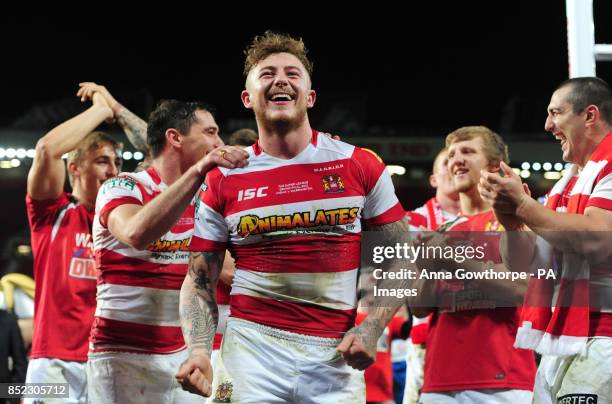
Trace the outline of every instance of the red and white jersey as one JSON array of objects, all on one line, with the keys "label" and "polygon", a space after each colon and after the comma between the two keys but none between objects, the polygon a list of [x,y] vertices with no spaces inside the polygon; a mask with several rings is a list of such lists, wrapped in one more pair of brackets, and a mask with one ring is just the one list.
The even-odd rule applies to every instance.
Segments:
[{"label": "red and white jersey", "polygon": [[[513,347],[520,316],[520,308],[510,307],[501,307],[492,309],[458,309],[453,312],[444,312],[440,309],[436,310],[431,318],[427,340],[423,392],[433,392],[486,389],[510,389],[533,390],[536,367],[533,352]],[[499,232],[503,230],[492,210],[484,213],[471,216],[461,216],[448,231],[475,232],[486,232],[492,240],[501,236]],[[502,263],[497,242],[488,242],[486,258],[498,263]],[[456,279],[445,283],[459,286],[464,282]],[[466,243],[465,237],[460,235],[460,242]]]},{"label": "red and white jersey", "polygon": [[88,339],[95,308],[96,276],[91,237],[91,225],[93,218],[93,212],[89,212],[69,194],[63,192],[57,199],[41,200],[34,200],[28,195],[25,200],[31,232],[31,242],[34,259],[35,300],[34,329],[31,354],[30,358],[54,358],[69,361],[87,361]]},{"label": "red and white jersey", "polygon": [[426,223],[423,227],[429,230],[434,231],[442,224],[455,219],[458,216],[447,211],[443,210],[438,201],[437,198],[433,197],[427,201],[424,205],[418,208],[413,211],[426,219]]},{"label": "red and white jersey", "polygon": [[[601,170],[598,175],[586,206],[591,206],[606,210],[612,210],[612,165],[608,163]],[[612,308],[608,303],[596,308],[592,309],[589,316],[589,326],[588,337],[612,337]],[[610,277],[611,270],[610,265],[603,265],[596,268],[591,268],[590,291],[592,301],[609,302],[609,299],[600,296],[609,296],[612,291],[612,283]],[[565,187],[561,190],[557,204],[555,208],[555,212],[566,213],[569,203],[571,197],[579,192],[579,187],[576,185],[580,179],[579,175],[575,175],[570,179]],[[555,294],[559,294],[560,282],[556,282],[554,286],[555,290]],[[545,206],[551,194],[546,194]],[[560,263],[562,258],[557,258]]]},{"label": "red and white jersey", "polygon": [[179,221],[167,233],[143,250],[137,250],[116,239],[106,227],[108,215],[114,208],[124,204],[145,205],[167,188],[154,169],[151,167],[145,171],[134,173],[124,173],[104,183],[98,194],[93,229],[94,247],[98,271],[97,307],[91,333],[92,352],[107,351],[127,351],[153,353],[170,353],[184,349],[185,345],[180,326],[179,309],[179,292],[186,274],[189,254],[186,249],[193,231],[194,202],[192,202]]},{"label": "red and white jersey", "polygon": [[237,262],[231,293],[231,316],[301,334],[337,338],[353,326],[356,310],[356,290],[359,265],[362,223],[368,226],[388,224],[402,219],[404,212],[394,193],[394,187],[382,161],[373,152],[328,138],[313,131],[311,141],[303,151],[290,160],[283,160],[267,155],[258,144],[246,149],[250,155],[249,166],[237,169],[216,168],[207,175],[207,190],[202,192],[196,214],[195,232],[190,249],[196,251],[219,251],[229,246]]}]

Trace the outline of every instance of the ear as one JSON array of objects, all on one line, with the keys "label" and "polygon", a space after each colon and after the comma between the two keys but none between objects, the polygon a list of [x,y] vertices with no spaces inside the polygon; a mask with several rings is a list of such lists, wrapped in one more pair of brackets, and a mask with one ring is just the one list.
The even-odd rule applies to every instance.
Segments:
[{"label": "ear", "polygon": [[248,109],[252,109],[252,104],[249,92],[247,90],[243,90],[241,93],[241,99],[244,106]]},{"label": "ear", "polygon": [[585,108],[586,115],[586,120],[585,122],[586,126],[591,126],[600,120],[600,112],[597,106],[595,105],[590,105]]},{"label": "ear", "polygon": [[170,145],[174,147],[180,148],[182,144],[182,136],[177,130],[173,128],[170,128],[166,130],[165,134],[166,140],[166,144]]},{"label": "ear", "polygon": [[75,161],[72,161],[67,164],[67,169],[71,177],[75,178],[79,175],[80,171],[79,166]]},{"label": "ear", "polygon": [[312,108],[314,106],[316,99],[316,92],[313,90],[309,90],[307,98],[307,106],[308,108]]},{"label": "ear", "polygon": [[429,181],[430,185],[432,188],[436,188],[438,187],[437,180],[436,176],[432,174],[432,175],[429,176]]}]

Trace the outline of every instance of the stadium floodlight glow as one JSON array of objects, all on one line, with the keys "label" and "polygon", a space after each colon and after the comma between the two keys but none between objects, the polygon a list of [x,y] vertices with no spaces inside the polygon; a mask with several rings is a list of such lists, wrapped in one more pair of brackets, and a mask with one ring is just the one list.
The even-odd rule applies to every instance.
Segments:
[{"label": "stadium floodlight glow", "polygon": [[15,157],[16,155],[16,150],[13,148],[7,148],[5,152],[6,157],[11,159]]},{"label": "stadium floodlight glow", "polygon": [[142,160],[144,157],[143,153],[138,151],[133,154],[133,158],[136,160]]},{"label": "stadium floodlight glow", "polygon": [[5,157],[6,153],[4,148],[0,148],[0,159]]},{"label": "stadium floodlight glow", "polygon": [[33,159],[35,156],[35,149],[28,149],[26,155],[29,158]]},{"label": "stadium floodlight glow", "polygon": [[569,170],[571,166],[571,163],[565,163],[564,169],[567,170]]},{"label": "stadium floodlight glow", "polygon": [[133,156],[132,152],[128,151],[124,151],[122,156],[124,160],[131,160]]},{"label": "stadium floodlight glow", "polygon": [[539,171],[542,167],[540,163],[538,162],[534,162],[532,165],[533,172],[534,171]]},{"label": "stadium floodlight glow", "polygon": [[16,150],[16,157],[20,159],[24,159],[26,157],[27,153],[26,149],[22,148],[20,148]]},{"label": "stadium floodlight glow", "polygon": [[390,175],[403,175],[407,172],[406,171],[405,167],[398,165],[387,165],[387,171],[388,171]]},{"label": "stadium floodlight glow", "polygon": [[546,171],[551,171],[552,169],[552,164],[549,162],[545,162],[544,164],[543,162],[542,168]]},{"label": "stadium floodlight glow", "polygon": [[21,165],[21,161],[20,160],[15,158],[15,159],[10,160],[11,167],[15,168],[20,166]]},{"label": "stadium floodlight glow", "polygon": [[12,168],[10,161],[6,160],[0,160],[0,167],[1,169],[5,169]]},{"label": "stadium floodlight glow", "polygon": [[561,173],[554,171],[544,172],[544,178],[548,180],[559,180],[561,177]]},{"label": "stadium floodlight glow", "polygon": [[520,173],[521,178],[525,179],[530,177],[530,171],[526,170],[522,170]]},{"label": "stadium floodlight glow", "polygon": [[17,254],[23,256],[27,256],[31,254],[31,246],[29,245],[24,244],[16,246],[16,250]]},{"label": "stadium floodlight glow", "polygon": [[512,168],[512,169],[514,172],[515,173],[518,175],[520,175],[521,171],[519,168]]},{"label": "stadium floodlight glow", "polygon": [[563,164],[561,163],[555,163],[554,166],[554,170],[559,171],[563,170]]},{"label": "stadium floodlight glow", "polygon": [[521,165],[521,169],[524,170],[529,170],[531,166],[529,162],[523,162]]}]

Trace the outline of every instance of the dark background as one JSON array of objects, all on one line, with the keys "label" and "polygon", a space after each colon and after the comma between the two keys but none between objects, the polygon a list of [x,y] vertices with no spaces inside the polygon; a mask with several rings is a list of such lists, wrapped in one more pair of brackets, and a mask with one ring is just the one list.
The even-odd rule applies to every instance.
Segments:
[{"label": "dark background", "polygon": [[[395,3],[334,3],[335,11],[330,11],[331,4],[301,3],[238,3],[230,9],[214,11],[210,3],[188,6],[151,5],[141,11],[124,12],[120,3],[101,5],[98,11],[61,13],[55,10],[3,15],[0,31],[3,40],[1,86],[4,98],[0,126],[33,126],[22,119],[33,105],[53,103],[75,94],[78,81],[94,81],[106,85],[115,95],[124,95],[136,112],[145,113],[160,98],[205,99],[219,108],[218,119],[222,125],[232,119],[251,119],[251,112],[243,109],[239,97],[243,84],[243,50],[253,36],[270,29],[303,37],[315,62],[314,89],[318,91],[318,104],[312,112],[314,124],[325,123],[327,106],[343,101],[359,114],[359,128],[453,128],[467,124],[482,123],[498,130],[506,106],[518,97],[532,122],[515,124],[517,131],[542,130],[546,105],[551,89],[568,75],[565,7],[564,1],[489,1],[459,2],[438,1]],[[596,43],[612,42],[612,33],[605,19],[612,14],[611,1],[594,0]],[[598,63],[598,74],[605,78],[612,72],[612,63]]]},{"label": "dark background", "polygon": [[[558,147],[550,135],[543,131],[547,103],[554,87],[568,76],[565,2],[560,0],[507,1],[358,3],[296,3],[270,2],[228,3],[225,10],[215,9],[220,5],[204,1],[191,6],[167,2],[134,5],[118,2],[80,3],[71,10],[25,4],[30,9],[19,12],[4,11],[0,17],[1,58],[0,65],[0,129],[4,129],[0,147],[11,147],[19,138],[19,129],[36,135],[25,147],[33,148],[37,137],[85,108],[75,97],[79,81],[93,81],[107,86],[115,97],[140,116],[146,117],[160,98],[203,99],[218,107],[217,119],[225,136],[238,127],[253,125],[252,113],[244,109],[239,98],[243,85],[243,51],[254,36],[270,29],[304,38],[315,66],[312,85],[318,94],[317,104],[310,114],[314,128],[340,134],[349,143],[353,137],[440,137],[459,126],[484,124],[499,132],[507,140],[537,140]],[[30,269],[28,259],[13,261],[15,246],[29,241],[24,205],[26,165],[17,170],[1,170],[0,183],[3,193],[1,220],[4,231],[0,238],[4,271],[15,270],[15,265]],[[612,13],[611,1],[594,0],[595,43],[612,43],[612,30],[607,20]],[[433,194],[424,180],[399,190],[405,209],[414,209]],[[612,81],[612,62],[597,63],[598,76]],[[540,191],[553,184],[540,183]]]}]

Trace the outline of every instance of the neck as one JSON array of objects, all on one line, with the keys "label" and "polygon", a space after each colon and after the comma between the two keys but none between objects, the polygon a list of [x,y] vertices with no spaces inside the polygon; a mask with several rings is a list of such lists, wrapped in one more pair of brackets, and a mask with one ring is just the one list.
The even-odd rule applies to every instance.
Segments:
[{"label": "neck", "polygon": [[470,216],[486,212],[491,210],[491,206],[480,198],[477,187],[474,187],[468,191],[459,193],[459,197],[460,209],[461,213],[465,215]]},{"label": "neck", "polygon": [[183,174],[184,170],[181,166],[178,156],[174,154],[168,153],[163,153],[152,161],[152,165],[159,175],[163,183],[169,186],[175,182]]},{"label": "neck", "polygon": [[81,188],[82,187],[75,186],[72,191],[72,196],[87,210],[92,212],[95,208],[95,194],[93,198],[89,198],[86,191]]},{"label": "neck", "polygon": [[441,208],[445,211],[454,215],[458,214],[460,210],[460,202],[457,194],[453,194],[453,196],[449,196],[449,195],[439,191],[436,194],[436,198]]},{"label": "neck", "polygon": [[596,128],[592,131],[586,133],[585,136],[589,141],[589,146],[583,160],[576,163],[581,169],[586,165],[590,158],[592,154],[599,145],[612,130],[612,127],[605,125],[607,126],[601,126]]},{"label": "neck", "polygon": [[259,143],[262,149],[269,155],[283,159],[290,159],[296,156],[306,148],[311,140],[312,132],[307,116],[299,126],[293,127],[272,124],[268,125],[258,122],[259,139]]}]

